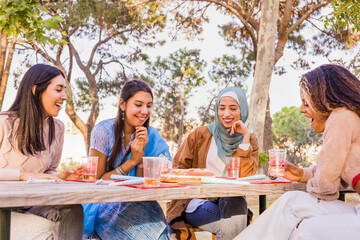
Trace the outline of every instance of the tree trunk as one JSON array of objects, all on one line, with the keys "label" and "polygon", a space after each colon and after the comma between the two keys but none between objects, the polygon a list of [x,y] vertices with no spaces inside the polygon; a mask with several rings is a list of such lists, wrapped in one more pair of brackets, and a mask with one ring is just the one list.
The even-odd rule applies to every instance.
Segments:
[{"label": "tree trunk", "polygon": [[7,83],[9,75],[11,65],[16,42],[17,42],[17,38],[16,35],[13,35],[11,41],[8,53],[6,60],[6,64],[4,69],[3,70],[1,79],[0,92],[0,110],[1,112],[2,108],[5,92],[7,87]]},{"label": "tree trunk", "polygon": [[265,131],[265,120],[268,113],[267,108],[269,101],[269,90],[272,72],[275,61],[275,43],[277,28],[277,23],[279,4],[279,0],[262,1],[259,33],[258,38],[258,49],[257,53],[254,80],[251,92],[249,122],[250,128],[258,138],[260,151],[266,150],[265,145],[265,141],[267,133]]},{"label": "tree trunk", "polygon": [[177,89],[178,94],[179,94],[181,110],[180,122],[179,131],[178,148],[181,146],[183,134],[184,134],[184,117],[185,113],[184,106],[184,101],[180,91],[178,90]]},{"label": "tree trunk", "polygon": [[1,35],[0,46],[0,77],[2,77],[4,68],[6,55],[8,43],[8,37],[7,33],[3,31],[2,27],[0,30]]}]

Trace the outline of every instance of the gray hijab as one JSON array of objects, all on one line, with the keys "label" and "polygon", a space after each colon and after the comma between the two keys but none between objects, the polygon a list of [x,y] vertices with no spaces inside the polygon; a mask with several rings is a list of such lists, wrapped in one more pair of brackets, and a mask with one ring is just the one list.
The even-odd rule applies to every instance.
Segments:
[{"label": "gray hijab", "polygon": [[[241,112],[241,116],[240,120],[245,123],[248,117],[249,109],[246,96],[243,90],[239,88],[233,87],[229,87],[220,91],[217,98],[215,109],[215,121],[210,124],[208,128],[214,138],[217,145],[218,155],[222,161],[226,164],[226,156],[232,156],[235,152],[238,146],[242,143],[243,139],[243,135],[235,132],[234,134],[230,136],[230,133],[226,131],[226,129],[223,125],[219,119],[218,114],[218,105],[221,98],[225,96],[229,96],[234,98],[238,103],[240,107]],[[237,98],[236,100],[235,95]]]}]

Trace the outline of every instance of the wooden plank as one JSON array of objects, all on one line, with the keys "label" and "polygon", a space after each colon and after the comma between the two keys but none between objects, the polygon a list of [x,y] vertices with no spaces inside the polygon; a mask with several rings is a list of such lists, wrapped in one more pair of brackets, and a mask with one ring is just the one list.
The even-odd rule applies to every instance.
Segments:
[{"label": "wooden plank", "polygon": [[90,183],[67,182],[51,183],[36,183],[12,182],[2,182],[0,185],[0,208],[19,207],[41,205],[51,205],[72,204],[104,202],[147,201],[198,198],[221,197],[260,195],[282,194],[287,191],[296,190],[305,191],[305,184],[299,183],[271,184],[237,185],[211,184],[207,184],[174,188],[142,189],[127,187],[101,185],[97,185]]}]

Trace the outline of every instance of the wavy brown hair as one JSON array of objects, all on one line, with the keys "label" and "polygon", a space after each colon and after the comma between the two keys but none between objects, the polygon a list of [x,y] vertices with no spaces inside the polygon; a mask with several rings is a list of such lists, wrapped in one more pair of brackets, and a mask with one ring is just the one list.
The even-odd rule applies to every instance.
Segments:
[{"label": "wavy brown hair", "polygon": [[305,91],[310,96],[313,107],[319,112],[327,114],[335,109],[344,107],[356,113],[360,118],[360,80],[348,70],[340,65],[330,64],[325,64],[310,71],[303,75],[299,84],[301,89]]}]

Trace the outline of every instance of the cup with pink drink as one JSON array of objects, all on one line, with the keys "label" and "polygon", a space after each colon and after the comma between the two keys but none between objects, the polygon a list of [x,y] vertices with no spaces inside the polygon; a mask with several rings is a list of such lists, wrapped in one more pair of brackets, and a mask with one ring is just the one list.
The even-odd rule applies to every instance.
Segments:
[{"label": "cup with pink drink", "polygon": [[268,166],[269,164],[268,173],[269,177],[272,178],[282,177],[284,176],[286,159],[286,150],[280,149],[270,149],[269,152],[269,159]]},{"label": "cup with pink drink", "polygon": [[240,157],[226,157],[226,161],[227,167],[228,178],[237,178],[239,177],[240,163]]},{"label": "cup with pink drink", "polygon": [[90,156],[83,156],[82,159],[82,166],[83,178],[88,181],[91,180],[95,180],[96,178],[97,167],[98,161],[98,157]]}]

